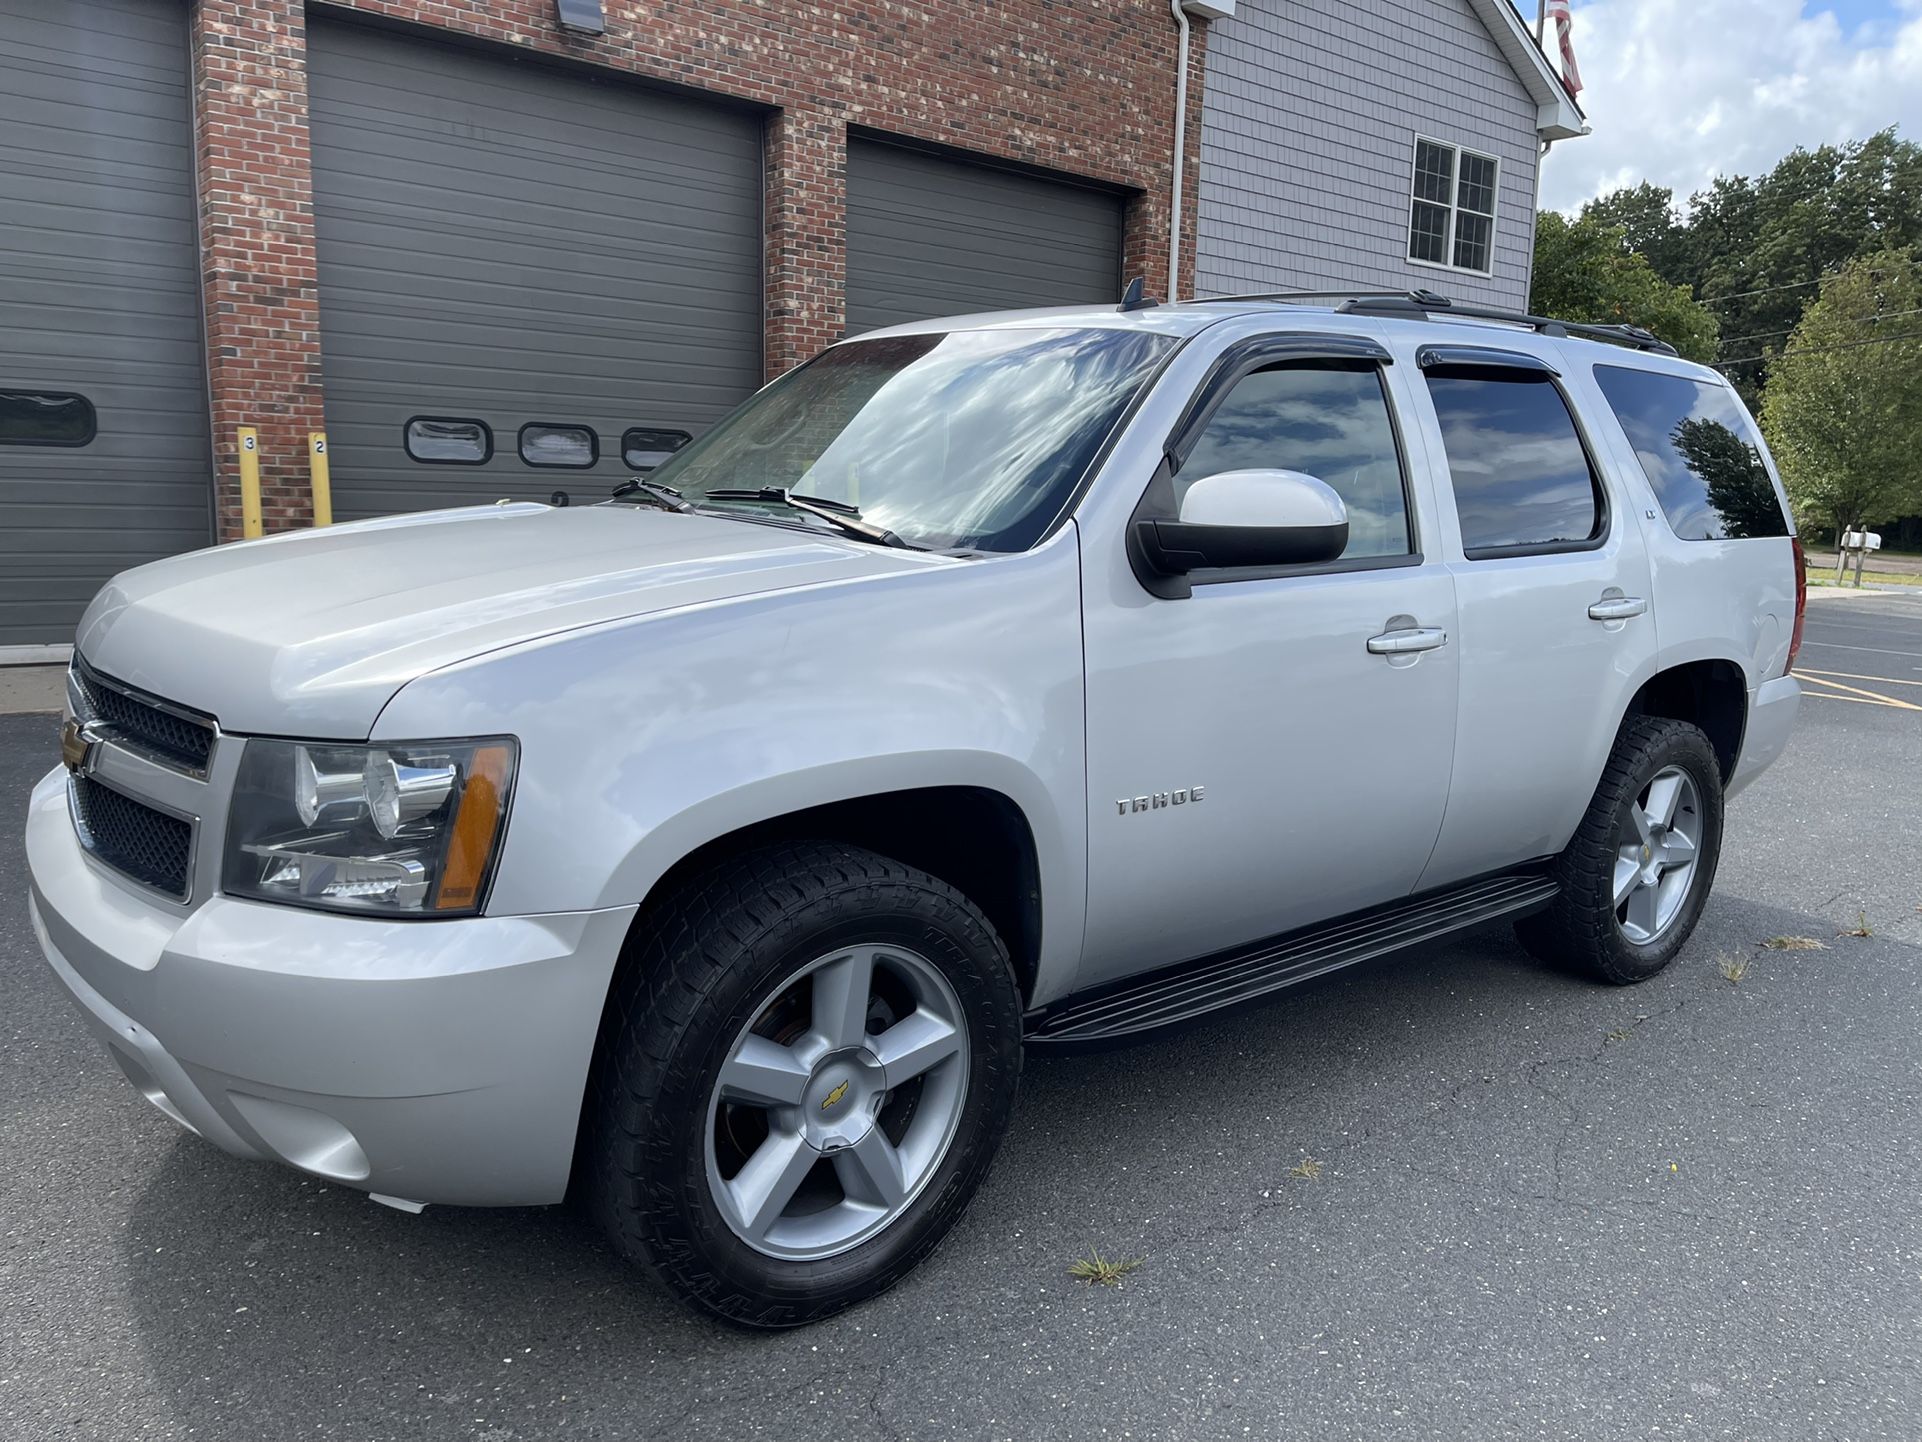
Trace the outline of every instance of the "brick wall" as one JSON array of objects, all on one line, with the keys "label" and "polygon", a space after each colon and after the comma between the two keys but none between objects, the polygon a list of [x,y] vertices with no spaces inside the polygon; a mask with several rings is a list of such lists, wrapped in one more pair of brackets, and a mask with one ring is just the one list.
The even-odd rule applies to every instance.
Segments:
[{"label": "brick wall", "polygon": [[[1150,293],[1166,294],[1176,29],[1163,0],[919,0],[702,0],[605,0],[607,35],[590,39],[560,31],[551,0],[343,0],[326,8],[417,24],[758,103],[772,108],[767,131],[765,348],[769,375],[790,367],[839,336],[843,323],[846,128],[856,125],[1138,189],[1125,224],[1124,273],[1146,275]],[[239,530],[233,426],[250,420],[260,426],[264,504],[269,529],[308,521],[306,433],[320,426],[319,325],[306,113],[305,34],[300,0],[195,0],[193,34],[209,358],[222,538]],[[1184,237],[1184,288],[1191,289],[1206,25],[1197,22],[1191,57]]]},{"label": "brick wall", "polygon": [[306,434],[322,427],[318,296],[306,113],[304,18],[299,0],[196,0],[191,31],[203,286],[219,539],[240,535],[236,426],[254,423],[260,432],[263,521],[269,531],[311,523]]}]

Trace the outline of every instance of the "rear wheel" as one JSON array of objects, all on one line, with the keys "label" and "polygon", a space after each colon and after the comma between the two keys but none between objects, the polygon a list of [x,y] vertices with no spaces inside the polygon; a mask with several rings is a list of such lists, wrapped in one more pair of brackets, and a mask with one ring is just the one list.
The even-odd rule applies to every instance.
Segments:
[{"label": "rear wheel", "polygon": [[1020,1004],[1004,948],[979,910],[942,881],[870,853],[831,844],[793,844],[739,858],[698,879],[656,911],[610,1006],[583,1160],[590,1204],[619,1248],[648,1265],[682,1298],[735,1322],[764,1327],[798,1326],[891,1286],[941,1241],[984,1175],[1010,1113],[1020,1066]]},{"label": "rear wheel", "polygon": [[1720,767],[1708,738],[1692,724],[1666,718],[1634,717],[1624,723],[1601,781],[1577,832],[1553,866],[1562,890],[1550,908],[1517,924],[1517,933],[1529,950],[1547,961],[1572,963],[1609,983],[1628,984],[1649,978],[1667,966],[1692,933],[1710,890],[1719,854],[1724,811]]}]

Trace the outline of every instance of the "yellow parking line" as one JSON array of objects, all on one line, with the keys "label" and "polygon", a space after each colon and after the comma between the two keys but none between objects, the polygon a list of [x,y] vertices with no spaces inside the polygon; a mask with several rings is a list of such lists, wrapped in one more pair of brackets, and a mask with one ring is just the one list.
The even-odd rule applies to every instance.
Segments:
[{"label": "yellow parking line", "polygon": [[1895,703],[1884,700],[1878,700],[1813,690],[1802,693],[1807,697],[1823,699],[1833,699],[1860,704],[1865,704],[1879,706],[1895,706]]},{"label": "yellow parking line", "polygon": [[1892,684],[1914,686],[1922,686],[1922,680],[1904,680],[1857,673],[1843,673],[1814,670],[1806,670],[1798,668],[1794,674],[1798,676],[1837,677],[1853,680],[1873,680],[1883,684]]},{"label": "yellow parking line", "polygon": [[[1922,705],[1884,696],[1878,693],[1832,680],[1811,676],[1810,680],[1813,684],[1830,687],[1837,691],[1853,693],[1853,696],[1836,696],[1832,699],[1850,699],[1863,698],[1871,703],[1922,712]],[[1814,691],[1806,694],[1826,695],[1831,693]]]}]

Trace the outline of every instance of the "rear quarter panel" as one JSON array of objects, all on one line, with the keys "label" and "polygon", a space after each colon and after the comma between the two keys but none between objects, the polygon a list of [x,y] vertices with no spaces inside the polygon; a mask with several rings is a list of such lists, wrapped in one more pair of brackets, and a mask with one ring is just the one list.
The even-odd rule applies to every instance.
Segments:
[{"label": "rear quarter panel", "polygon": [[[1784,674],[1795,613],[1796,580],[1791,536],[1734,540],[1681,540],[1670,526],[1636,454],[1593,374],[1598,359],[1722,384],[1721,378],[1705,368],[1678,359],[1649,355],[1593,357],[1588,343],[1568,343],[1563,346],[1568,383],[1589,415],[1591,435],[1610,452],[1607,459],[1626,492],[1649,559],[1658,647],[1656,669],[1663,670],[1693,661],[1723,659],[1739,665],[1751,696],[1760,682]],[[1784,516],[1790,515],[1778,473],[1764,446],[1763,455]]]}]

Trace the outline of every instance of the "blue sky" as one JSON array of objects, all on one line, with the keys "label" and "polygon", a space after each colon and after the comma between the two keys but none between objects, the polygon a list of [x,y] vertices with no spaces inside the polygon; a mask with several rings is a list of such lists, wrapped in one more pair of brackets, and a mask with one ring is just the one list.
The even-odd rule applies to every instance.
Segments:
[{"label": "blue sky", "polygon": [[[1681,200],[1722,174],[1759,174],[1797,146],[1847,141],[1895,124],[1907,138],[1922,141],[1922,0],[1574,0],[1572,37],[1586,87],[1581,99],[1595,133],[1556,145],[1542,168],[1543,206],[1568,210],[1597,194],[1646,179],[1673,188]],[[1536,0],[1518,0],[1519,8],[1532,22]]]}]

